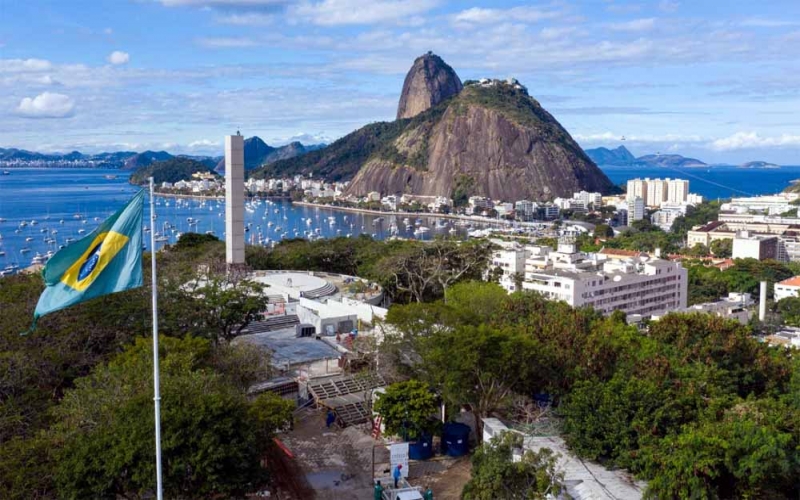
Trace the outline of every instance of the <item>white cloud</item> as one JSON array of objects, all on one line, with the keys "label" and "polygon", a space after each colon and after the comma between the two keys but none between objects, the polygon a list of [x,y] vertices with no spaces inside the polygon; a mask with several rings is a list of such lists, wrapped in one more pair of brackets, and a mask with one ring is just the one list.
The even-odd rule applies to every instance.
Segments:
[{"label": "white cloud", "polygon": [[607,0],[608,6],[607,4],[606,10],[610,12],[619,13],[634,13],[642,11],[642,5],[637,3],[638,4],[623,3],[625,4],[617,4],[612,1],[614,0]]},{"label": "white cloud", "polygon": [[263,7],[282,6],[292,2],[289,0],[157,0],[163,5],[169,7],[183,6],[202,7],[252,8]]},{"label": "white cloud", "polygon": [[130,59],[130,55],[128,53],[120,51],[113,51],[107,58],[108,62],[114,65],[122,65],[128,63]]},{"label": "white cloud", "polygon": [[52,64],[50,61],[38,59],[0,59],[0,74],[7,73],[37,72],[50,70],[52,68]]},{"label": "white cloud", "polygon": [[[754,132],[738,132],[729,136],[715,139],[696,135],[664,134],[660,135],[643,134],[637,135],[627,135],[625,138],[628,143],[650,144],[657,145],[663,149],[667,144],[671,147],[683,147],[692,146],[715,151],[730,151],[747,149],[789,147],[800,147],[800,135],[783,134],[778,136],[766,137]],[[584,134],[577,133],[573,135],[574,139],[583,144],[599,145],[608,144],[615,144],[621,141],[623,134],[608,132]]]},{"label": "white cloud", "polygon": [[222,143],[218,141],[214,141],[207,139],[200,139],[202,140],[197,140],[189,143],[187,148],[191,150],[203,149],[214,148],[222,148]]},{"label": "white cloud", "polygon": [[671,13],[676,12],[680,6],[680,3],[676,1],[666,0],[662,0],[659,4],[659,8],[662,12]]},{"label": "white cloud", "polygon": [[45,92],[33,98],[27,97],[22,99],[16,110],[19,115],[32,118],[64,118],[72,115],[74,110],[75,104],[71,98],[65,95],[56,93]]},{"label": "white cloud", "polygon": [[727,137],[714,140],[710,143],[710,147],[715,150],[722,151],[753,148],[800,146],[800,135],[783,134],[779,136],[771,137],[764,137],[755,132],[738,132]]},{"label": "white cloud", "polygon": [[649,31],[656,27],[656,18],[643,18],[630,21],[617,23],[610,23],[606,25],[611,29],[615,31],[636,32]]},{"label": "white cloud", "polygon": [[753,18],[748,18],[739,23],[741,26],[763,28],[775,28],[796,26],[800,23],[796,21],[779,19],[773,19],[758,17],[751,17]]},{"label": "white cloud", "polygon": [[197,39],[197,43],[204,47],[213,48],[243,48],[256,46],[258,44],[254,39],[243,37],[209,37]]},{"label": "white cloud", "polygon": [[111,28],[106,28],[103,30],[103,34],[108,35],[110,35],[109,36],[113,34],[113,29]]},{"label": "white cloud", "polygon": [[497,9],[474,7],[460,12],[454,16],[453,21],[457,24],[489,24],[512,21],[533,22],[559,17],[561,13],[557,11],[526,6],[507,9]]},{"label": "white cloud", "polygon": [[539,34],[543,38],[548,40],[562,38],[574,33],[578,30],[574,27],[567,26],[563,27],[546,27],[541,30]]},{"label": "white cloud", "polygon": [[274,15],[255,12],[246,12],[248,13],[232,14],[221,16],[216,19],[218,23],[242,26],[264,26],[272,24],[274,21]]},{"label": "white cloud", "polygon": [[706,141],[707,139],[697,135],[661,134],[661,135],[646,134],[634,135],[627,135],[606,131],[608,132],[585,134],[576,133],[572,135],[575,140],[582,143],[593,144],[600,144],[610,142],[616,143],[624,137],[626,141],[636,143],[681,143],[694,144]]},{"label": "white cloud", "polygon": [[401,22],[413,17],[431,10],[439,4],[439,0],[373,0],[369,2],[363,2],[359,0],[324,0],[317,2],[313,2],[306,0],[293,9],[294,16],[308,21],[314,24],[327,26],[382,23],[391,22]]},{"label": "white cloud", "polygon": [[292,142],[300,142],[305,145],[323,144],[321,143],[329,144],[334,141],[331,137],[322,132],[314,133],[307,133],[299,132],[287,138],[278,138],[273,141],[274,143],[279,145],[284,144],[288,144]]}]

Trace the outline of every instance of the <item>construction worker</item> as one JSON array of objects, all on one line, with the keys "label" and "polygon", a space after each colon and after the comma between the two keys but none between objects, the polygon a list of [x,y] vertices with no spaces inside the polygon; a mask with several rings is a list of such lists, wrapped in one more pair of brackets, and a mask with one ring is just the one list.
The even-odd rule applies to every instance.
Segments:
[{"label": "construction worker", "polygon": [[434,500],[433,492],[431,488],[429,486],[423,495],[423,500]]},{"label": "construction worker", "polygon": [[326,420],[326,428],[330,428],[333,423],[334,423],[336,419],[335,414],[332,410],[328,410]]},{"label": "construction worker", "polygon": [[396,490],[398,487],[398,482],[402,474],[402,472],[401,474],[402,464],[398,464],[394,469],[393,471],[394,487]]},{"label": "construction worker", "polygon": [[383,487],[382,486],[380,481],[379,479],[374,487],[374,500],[382,500]]}]

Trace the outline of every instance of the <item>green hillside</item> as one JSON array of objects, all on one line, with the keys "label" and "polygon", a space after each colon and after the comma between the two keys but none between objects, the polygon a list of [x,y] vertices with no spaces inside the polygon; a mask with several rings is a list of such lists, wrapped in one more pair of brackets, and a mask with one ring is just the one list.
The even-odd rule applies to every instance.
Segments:
[{"label": "green hillside", "polygon": [[324,148],[297,157],[281,160],[252,171],[249,176],[256,178],[268,178],[313,173],[315,178],[324,178],[329,181],[340,181],[352,179],[364,163],[373,157],[392,160],[399,164],[406,163],[414,163],[413,159],[403,161],[395,156],[400,154],[393,145],[394,141],[406,131],[425,125],[429,128],[436,124],[447,108],[447,101],[410,119],[403,119],[390,122],[378,122],[367,125],[343,137]]},{"label": "green hillside", "polygon": [[154,177],[154,183],[159,184],[165,182],[174,183],[183,180],[189,180],[194,172],[208,172],[218,176],[209,165],[184,157],[177,157],[163,161],[155,162],[147,166],[137,169],[131,176],[129,180],[130,183],[139,185],[147,183],[150,176]]}]

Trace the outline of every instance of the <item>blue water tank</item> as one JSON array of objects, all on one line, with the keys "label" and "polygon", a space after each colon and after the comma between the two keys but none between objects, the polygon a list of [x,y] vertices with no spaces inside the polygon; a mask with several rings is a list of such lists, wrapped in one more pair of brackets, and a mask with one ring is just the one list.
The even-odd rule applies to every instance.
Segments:
[{"label": "blue water tank", "polygon": [[415,460],[425,460],[429,459],[433,456],[432,435],[421,435],[418,440],[409,442],[409,458]]},{"label": "blue water tank", "polygon": [[452,457],[459,457],[468,454],[469,450],[469,441],[470,427],[462,423],[451,422],[444,425],[442,433],[442,452]]}]

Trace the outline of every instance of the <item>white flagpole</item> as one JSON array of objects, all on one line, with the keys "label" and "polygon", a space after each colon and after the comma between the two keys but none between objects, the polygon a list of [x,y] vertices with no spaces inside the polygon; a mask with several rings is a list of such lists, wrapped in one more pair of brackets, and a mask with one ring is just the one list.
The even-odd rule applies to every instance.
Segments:
[{"label": "white flagpole", "polygon": [[151,269],[152,291],[152,311],[153,359],[153,370],[155,414],[156,467],[157,479],[157,500],[163,500],[162,485],[161,437],[160,416],[160,391],[159,368],[158,333],[157,285],[156,266],[156,250],[155,231],[156,219],[154,197],[154,180],[151,176],[149,179],[150,197],[150,214],[151,222],[150,226],[151,248]]}]

